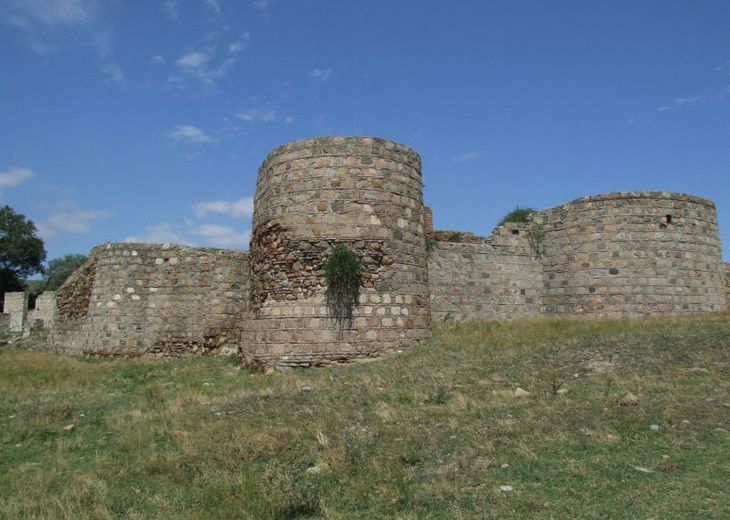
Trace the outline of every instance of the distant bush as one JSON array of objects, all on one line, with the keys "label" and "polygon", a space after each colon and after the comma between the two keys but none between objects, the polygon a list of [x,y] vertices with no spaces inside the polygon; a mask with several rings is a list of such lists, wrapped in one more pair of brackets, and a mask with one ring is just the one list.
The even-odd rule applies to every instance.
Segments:
[{"label": "distant bush", "polygon": [[504,216],[497,225],[498,226],[504,225],[505,223],[512,222],[524,223],[528,222],[531,215],[537,211],[536,209],[527,207],[519,207],[519,206]]}]

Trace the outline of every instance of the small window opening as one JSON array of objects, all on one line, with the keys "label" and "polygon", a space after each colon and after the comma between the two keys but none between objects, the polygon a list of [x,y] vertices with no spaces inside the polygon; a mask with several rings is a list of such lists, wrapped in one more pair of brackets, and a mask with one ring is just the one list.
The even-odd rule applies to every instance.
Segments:
[{"label": "small window opening", "polygon": [[517,229],[513,229],[512,232],[513,235],[519,235],[519,230]]},{"label": "small window opening", "polygon": [[666,224],[671,224],[672,222],[672,216],[671,214],[667,214],[665,218],[666,220]]},{"label": "small window opening", "polygon": [[34,310],[36,309],[36,305],[37,299],[39,295],[38,293],[30,293],[28,297],[28,310]]}]

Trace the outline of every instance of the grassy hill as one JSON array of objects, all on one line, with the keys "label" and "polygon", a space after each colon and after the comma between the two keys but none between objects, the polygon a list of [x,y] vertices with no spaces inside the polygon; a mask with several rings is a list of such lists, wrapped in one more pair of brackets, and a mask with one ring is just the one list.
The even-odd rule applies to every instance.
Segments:
[{"label": "grassy hill", "polygon": [[[697,317],[625,321],[544,320],[510,324],[478,323],[439,328],[432,343],[388,359],[325,369],[294,370],[275,374],[250,374],[226,358],[194,358],[170,361],[86,361],[10,346],[0,347],[0,518],[597,518],[729,518],[730,506],[730,314]],[[516,397],[517,388],[530,394]]]}]

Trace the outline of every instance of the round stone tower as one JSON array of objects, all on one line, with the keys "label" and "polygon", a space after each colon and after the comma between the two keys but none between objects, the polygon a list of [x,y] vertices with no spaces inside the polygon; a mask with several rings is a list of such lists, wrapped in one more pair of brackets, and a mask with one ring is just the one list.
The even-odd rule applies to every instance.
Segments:
[{"label": "round stone tower", "polygon": [[[367,137],[322,137],[286,144],[272,151],[259,169],[254,207],[252,239],[250,249],[252,319],[244,323],[240,353],[249,364],[317,365],[377,355],[411,346],[431,336],[431,328],[426,247],[424,239],[421,164],[418,154],[406,146],[382,139]],[[359,297],[347,321],[333,312],[327,298],[327,284],[323,267],[334,247],[342,244],[359,255],[363,268]]]},{"label": "round stone tower", "polygon": [[630,316],[663,313],[719,311],[726,307],[723,294],[721,250],[715,206],[711,201],[684,194],[661,192],[626,192],[589,196],[536,214],[535,219],[544,229],[545,312],[550,313],[583,314],[602,316]]}]

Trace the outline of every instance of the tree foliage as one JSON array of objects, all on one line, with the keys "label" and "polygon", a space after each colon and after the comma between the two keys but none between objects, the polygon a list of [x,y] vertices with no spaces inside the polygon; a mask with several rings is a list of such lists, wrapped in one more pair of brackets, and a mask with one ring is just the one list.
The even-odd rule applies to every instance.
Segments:
[{"label": "tree foliage", "polygon": [[75,254],[69,254],[62,257],[51,260],[45,270],[44,281],[42,291],[52,291],[58,289],[73,272],[84,264],[87,258],[85,255]]},{"label": "tree foliage", "polygon": [[6,205],[0,208],[0,293],[16,290],[22,290],[23,286],[22,279],[39,272],[43,272],[43,262],[47,256],[42,239],[37,236],[37,229],[34,223],[22,214],[16,212],[10,207]]}]

